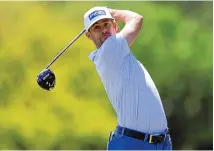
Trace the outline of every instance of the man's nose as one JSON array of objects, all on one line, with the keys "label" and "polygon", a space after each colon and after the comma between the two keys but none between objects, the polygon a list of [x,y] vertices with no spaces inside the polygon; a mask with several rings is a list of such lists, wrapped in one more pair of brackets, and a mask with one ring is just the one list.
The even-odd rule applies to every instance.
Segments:
[{"label": "man's nose", "polygon": [[107,32],[108,31],[107,28],[103,27],[102,28],[102,32],[103,34]]}]

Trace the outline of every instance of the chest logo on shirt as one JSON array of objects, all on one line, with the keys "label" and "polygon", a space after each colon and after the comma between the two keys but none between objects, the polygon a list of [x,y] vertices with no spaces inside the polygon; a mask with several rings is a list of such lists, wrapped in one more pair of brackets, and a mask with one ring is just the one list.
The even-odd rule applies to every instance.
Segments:
[{"label": "chest logo on shirt", "polygon": [[89,19],[91,20],[96,17],[102,15],[106,15],[106,12],[103,10],[97,10],[93,12],[89,15]]}]

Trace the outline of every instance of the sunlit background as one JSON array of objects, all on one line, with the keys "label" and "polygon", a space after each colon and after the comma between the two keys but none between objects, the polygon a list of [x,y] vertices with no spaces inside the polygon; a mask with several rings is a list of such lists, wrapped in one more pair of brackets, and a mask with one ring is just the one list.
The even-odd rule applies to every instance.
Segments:
[{"label": "sunlit background", "polygon": [[36,76],[83,28],[83,15],[90,8],[96,6],[106,6],[116,9],[127,9],[139,13],[144,16],[144,23],[143,28],[138,38],[132,47],[133,53],[144,65],[152,77],[159,91],[167,117],[173,144],[173,149],[212,149],[213,131],[213,116],[212,59],[212,17],[212,2],[146,2],[76,2],[69,1],[58,2],[0,2],[0,119],[0,149],[51,149],[88,149],[106,149],[109,132],[114,129],[117,124],[116,115],[109,102],[102,84],[92,62],[88,58],[89,53],[95,49],[93,43],[84,35],[79,38],[51,67],[56,76],[56,88],[49,92],[42,89],[37,85]]}]

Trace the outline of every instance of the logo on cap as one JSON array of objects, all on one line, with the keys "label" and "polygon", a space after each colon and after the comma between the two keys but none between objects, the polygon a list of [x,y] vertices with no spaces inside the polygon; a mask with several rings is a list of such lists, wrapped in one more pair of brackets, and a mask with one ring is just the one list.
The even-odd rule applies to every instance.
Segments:
[{"label": "logo on cap", "polygon": [[103,10],[97,10],[93,12],[89,15],[89,19],[91,20],[96,17],[102,15],[106,15],[106,12]]}]

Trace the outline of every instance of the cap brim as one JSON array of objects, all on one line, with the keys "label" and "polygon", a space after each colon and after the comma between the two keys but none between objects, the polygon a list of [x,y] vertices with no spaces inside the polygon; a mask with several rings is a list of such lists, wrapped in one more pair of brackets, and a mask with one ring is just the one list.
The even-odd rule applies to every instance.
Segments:
[{"label": "cap brim", "polygon": [[110,17],[109,17],[104,16],[100,17],[96,19],[92,22],[91,23],[88,27],[87,29],[86,27],[86,31],[88,31],[89,28],[93,26],[93,24],[94,24],[98,21],[104,19],[109,19],[116,20],[114,18]]}]

